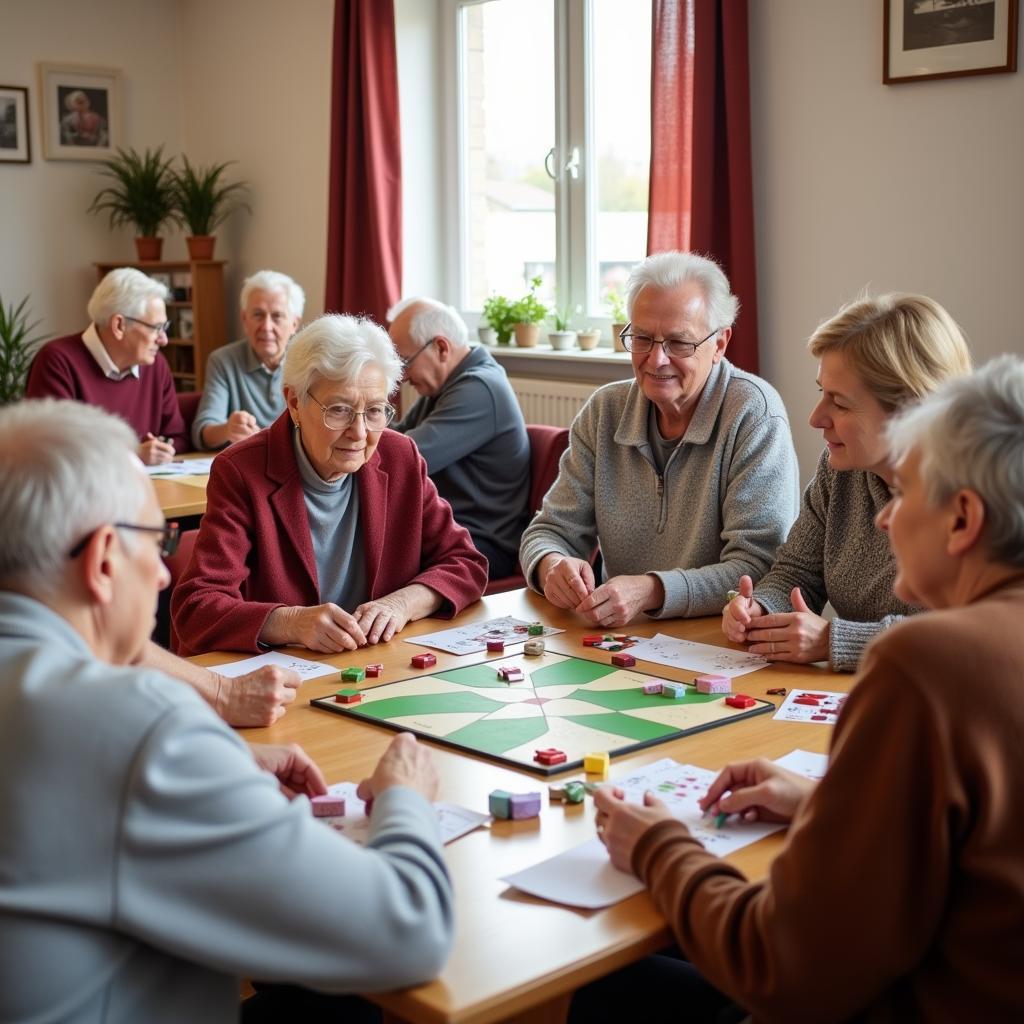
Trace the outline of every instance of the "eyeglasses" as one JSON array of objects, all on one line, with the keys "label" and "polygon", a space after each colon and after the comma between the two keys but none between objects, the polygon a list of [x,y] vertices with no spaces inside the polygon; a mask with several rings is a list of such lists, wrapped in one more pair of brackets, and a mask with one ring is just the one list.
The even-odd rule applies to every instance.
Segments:
[{"label": "eyeglasses", "polygon": [[[159,534],[159,548],[161,556],[165,558],[169,557],[175,553],[178,547],[180,538],[180,527],[178,522],[172,522],[160,527],[116,522],[110,525],[117,529],[124,529]],[[71,559],[77,558],[85,549],[89,542],[96,532],[97,527],[75,544],[68,554]]]},{"label": "eyeglasses", "polygon": [[403,360],[403,366],[406,371],[425,350],[437,340],[436,338],[431,338],[424,344],[407,360]]},{"label": "eyeglasses", "polygon": [[341,404],[326,406],[318,400],[308,391],[307,396],[321,408],[325,427],[331,430],[344,430],[349,428],[357,416],[362,416],[367,430],[375,432],[384,430],[395,416],[395,409],[387,403],[372,404],[363,410],[356,410],[350,406]]},{"label": "eyeglasses", "polygon": [[655,344],[661,344],[667,357],[684,358],[692,356],[698,347],[719,333],[721,328],[715,329],[700,341],[696,342],[688,339],[672,337],[671,338],[655,339],[647,335],[631,332],[631,324],[627,324],[620,334],[620,340],[627,351],[643,355],[649,353]]},{"label": "eyeglasses", "polygon": [[171,327],[171,321],[168,320],[162,323],[154,324],[148,322],[140,319],[122,314],[125,320],[137,323],[154,331],[158,337],[161,334],[167,335]]}]

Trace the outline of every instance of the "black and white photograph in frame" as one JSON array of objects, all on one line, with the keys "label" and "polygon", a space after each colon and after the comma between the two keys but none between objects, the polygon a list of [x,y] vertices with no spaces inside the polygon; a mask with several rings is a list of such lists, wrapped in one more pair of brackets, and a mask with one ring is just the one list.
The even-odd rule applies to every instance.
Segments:
[{"label": "black and white photograph in frame", "polygon": [[884,52],[883,80],[884,84],[1016,71],[1016,61],[1019,0],[883,0],[884,10],[883,48]]},{"label": "black and white photograph in frame", "polygon": [[105,160],[112,156],[120,142],[121,98],[121,74],[117,69],[48,63],[39,63],[41,125],[44,157],[50,160]]},{"label": "black and white photograph in frame", "polygon": [[10,86],[0,86],[0,162],[13,163],[29,163],[31,159],[30,139],[28,115],[28,91],[26,87]]}]

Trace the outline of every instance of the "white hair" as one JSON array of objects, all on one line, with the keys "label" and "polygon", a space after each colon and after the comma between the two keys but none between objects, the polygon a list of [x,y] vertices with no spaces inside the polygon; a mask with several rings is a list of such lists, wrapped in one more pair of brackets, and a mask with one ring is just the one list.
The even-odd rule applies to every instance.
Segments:
[{"label": "white hair", "polygon": [[91,321],[98,326],[105,327],[114,315],[141,317],[146,314],[146,307],[151,300],[158,299],[167,302],[170,297],[169,291],[165,285],[133,268],[118,268],[107,273],[94,290],[87,306],[87,312]]},{"label": "white hair", "polygon": [[455,308],[430,298],[407,298],[392,306],[387,313],[387,320],[392,323],[403,311],[416,304],[424,307],[413,314],[409,322],[409,337],[415,345],[423,346],[436,337],[443,336],[459,347],[466,347],[468,343],[468,328]]},{"label": "white hair", "polygon": [[60,585],[71,548],[103,524],[135,521],[146,499],[148,481],[136,454],[138,442],[133,430],[122,420],[94,406],[70,400],[26,400],[0,410],[0,574],[0,587],[13,586],[38,595],[49,595]]},{"label": "white hair", "polygon": [[384,374],[388,395],[394,391],[401,377],[403,366],[388,335],[378,324],[366,318],[337,314],[320,316],[293,336],[285,353],[282,383],[303,396],[319,378],[335,381],[352,382],[369,366],[376,366]]},{"label": "white hair", "polygon": [[891,419],[886,430],[891,457],[897,465],[914,449],[920,454],[920,474],[929,503],[938,508],[963,488],[975,492],[985,504],[985,540],[992,560],[1016,567],[1024,567],[1024,358],[1006,354],[987,363],[973,375],[951,379],[917,405],[913,405]]},{"label": "white hair", "polygon": [[739,300],[732,294],[728,279],[717,263],[710,259],[692,252],[668,251],[650,255],[632,268],[626,287],[627,316],[632,320],[634,303],[641,289],[648,285],[660,289],[672,289],[689,280],[697,282],[704,291],[708,326],[718,331],[732,327],[739,311]]},{"label": "white hair", "polygon": [[292,278],[282,273],[270,270],[260,270],[244,280],[240,295],[240,308],[243,313],[246,309],[252,291],[259,290],[270,292],[282,292],[285,296],[290,316],[302,319],[305,301],[305,292]]}]

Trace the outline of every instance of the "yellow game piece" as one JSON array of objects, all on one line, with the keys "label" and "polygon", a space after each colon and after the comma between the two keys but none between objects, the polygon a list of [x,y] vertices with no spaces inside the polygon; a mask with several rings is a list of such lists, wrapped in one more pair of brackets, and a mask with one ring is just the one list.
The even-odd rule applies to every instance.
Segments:
[{"label": "yellow game piece", "polygon": [[602,780],[607,780],[610,768],[610,760],[608,752],[601,752],[597,753],[589,753],[584,756],[584,771],[588,774],[595,774],[600,776]]}]

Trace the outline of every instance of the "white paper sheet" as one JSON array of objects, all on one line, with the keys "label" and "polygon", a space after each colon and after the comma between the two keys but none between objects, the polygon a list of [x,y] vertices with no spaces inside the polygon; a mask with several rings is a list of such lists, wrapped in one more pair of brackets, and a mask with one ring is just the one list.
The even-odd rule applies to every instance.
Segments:
[{"label": "white paper sheet", "polygon": [[[846,693],[809,689],[791,689],[773,717],[777,720],[793,722],[802,722],[825,725],[835,725],[847,697]],[[817,705],[797,704],[796,700],[802,697],[807,697],[819,700]]]},{"label": "white paper sheet", "polygon": [[146,472],[151,476],[178,476],[209,475],[214,457],[176,460],[158,465],[146,466]]},{"label": "white paper sheet", "polygon": [[628,650],[636,659],[703,674],[718,674],[733,678],[767,667],[770,663],[759,655],[681,639],[658,633],[655,637],[643,641]]},{"label": "white paper sheet", "polygon": [[828,755],[810,752],[800,749],[796,749],[775,760],[776,764],[787,769],[810,779],[819,780],[824,777],[828,764]]},{"label": "white paper sheet", "polygon": [[297,672],[304,681],[332,674],[337,675],[341,672],[337,667],[331,665],[295,657],[276,651],[272,651],[265,654],[248,658],[244,660],[209,667],[215,672],[226,677],[232,678],[251,672],[268,665],[276,665]]},{"label": "white paper sheet", "polygon": [[[429,647],[459,656],[486,651],[487,640],[502,639],[507,646],[524,643],[531,638],[525,630],[529,623],[511,616],[505,616],[463,626],[408,638],[404,641],[413,645]],[[565,632],[550,626],[544,626],[544,637]]]}]

